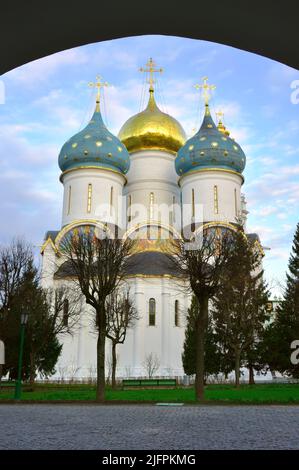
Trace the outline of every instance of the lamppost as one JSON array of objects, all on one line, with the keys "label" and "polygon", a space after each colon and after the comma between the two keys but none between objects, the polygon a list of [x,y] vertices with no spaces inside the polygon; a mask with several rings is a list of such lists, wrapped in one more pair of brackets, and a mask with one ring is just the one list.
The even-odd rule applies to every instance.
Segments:
[{"label": "lamppost", "polygon": [[20,339],[19,353],[18,364],[18,372],[15,389],[15,400],[20,400],[21,398],[21,393],[22,373],[22,369],[23,351],[24,347],[25,329],[28,319],[28,315],[27,311],[23,311],[21,314],[21,318]]}]

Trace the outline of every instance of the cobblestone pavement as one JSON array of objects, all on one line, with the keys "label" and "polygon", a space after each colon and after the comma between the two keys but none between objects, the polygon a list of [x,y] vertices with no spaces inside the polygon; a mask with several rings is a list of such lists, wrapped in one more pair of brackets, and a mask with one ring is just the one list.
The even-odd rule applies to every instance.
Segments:
[{"label": "cobblestone pavement", "polygon": [[78,405],[0,405],[0,449],[126,449],[130,450],[141,449],[172,449],[176,450],[187,449],[299,449],[298,431],[299,427],[299,406],[206,406],[198,407],[192,406],[172,407],[144,405],[112,405],[108,406]]}]

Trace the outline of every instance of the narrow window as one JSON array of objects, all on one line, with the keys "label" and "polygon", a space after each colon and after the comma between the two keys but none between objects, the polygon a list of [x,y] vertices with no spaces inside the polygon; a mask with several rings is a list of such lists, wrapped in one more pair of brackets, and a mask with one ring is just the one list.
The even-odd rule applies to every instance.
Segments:
[{"label": "narrow window", "polygon": [[176,200],[174,196],[173,197],[173,202],[172,215],[173,213],[172,218],[174,224],[176,220],[175,217],[175,210]]},{"label": "narrow window", "polygon": [[131,211],[132,199],[131,195],[129,195],[127,200],[128,210],[128,223],[131,222],[132,216]]},{"label": "narrow window", "polygon": [[[161,240],[162,234],[162,229],[161,225],[158,225],[158,240]],[[160,223],[161,223],[160,219],[159,222]]]},{"label": "narrow window", "polygon": [[112,215],[113,209],[113,187],[111,187],[110,194],[110,215]]},{"label": "narrow window", "polygon": [[63,324],[64,326],[68,326],[69,314],[69,303],[68,299],[64,299],[63,306]]},{"label": "narrow window", "polygon": [[150,298],[149,301],[149,326],[155,326],[156,312],[156,302],[154,298]]},{"label": "narrow window", "polygon": [[215,184],[214,189],[214,213],[217,214],[218,214],[218,188]]},{"label": "narrow window", "polygon": [[194,189],[192,189],[192,218],[196,217],[195,216],[195,198]]},{"label": "narrow window", "polygon": [[234,189],[234,195],[235,209],[235,213],[236,217],[238,216],[237,201],[237,191],[238,190]]},{"label": "narrow window", "polygon": [[149,211],[150,219],[153,219],[154,213],[154,194],[152,191],[150,194],[150,207]]},{"label": "narrow window", "polygon": [[91,211],[92,194],[92,184],[88,184],[88,190],[87,207],[87,212],[90,213]]},{"label": "narrow window", "polygon": [[174,322],[176,327],[180,326],[179,325],[179,302],[177,299],[175,302],[175,315]]},{"label": "narrow window", "polygon": [[69,186],[68,189],[68,202],[67,211],[67,215],[69,215],[71,210],[71,186]]}]

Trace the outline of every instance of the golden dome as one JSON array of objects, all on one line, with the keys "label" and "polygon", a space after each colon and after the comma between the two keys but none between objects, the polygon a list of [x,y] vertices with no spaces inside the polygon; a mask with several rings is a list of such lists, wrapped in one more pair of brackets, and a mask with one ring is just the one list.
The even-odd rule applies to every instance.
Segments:
[{"label": "golden dome", "polygon": [[221,117],[225,116],[224,115],[223,112],[219,111],[215,113],[218,118],[218,123],[217,127],[219,131],[223,133],[224,135],[229,136],[230,134],[230,133],[226,128],[222,121]]},{"label": "golden dome", "polygon": [[146,109],[128,119],[122,127],[118,135],[118,137],[126,147],[130,153],[142,150],[153,149],[166,151],[175,154],[178,150],[186,141],[186,136],[184,130],[177,120],[167,114],[162,112],[158,107],[155,101],[153,88],[149,89],[150,96]]}]

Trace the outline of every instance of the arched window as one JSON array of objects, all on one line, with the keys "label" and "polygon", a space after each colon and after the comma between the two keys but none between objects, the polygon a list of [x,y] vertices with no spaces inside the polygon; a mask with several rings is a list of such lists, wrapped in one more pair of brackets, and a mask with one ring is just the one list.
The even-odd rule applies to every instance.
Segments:
[{"label": "arched window", "polygon": [[235,187],[234,192],[234,196],[235,210],[235,214],[237,218],[238,215],[238,211],[237,196],[237,191]]},{"label": "arched window", "polygon": [[63,324],[64,326],[68,326],[69,312],[69,303],[68,299],[64,299],[63,306]]},{"label": "arched window", "polygon": [[215,184],[214,189],[214,213],[217,214],[218,214],[218,208],[219,210],[218,203],[218,188]]},{"label": "arched window", "polygon": [[175,326],[179,327],[179,301],[177,300],[175,300],[175,315],[174,320]]},{"label": "arched window", "polygon": [[191,198],[191,232],[193,233],[195,230],[195,193],[194,189],[192,189]]},{"label": "arched window", "polygon": [[191,200],[192,206],[192,212],[191,217],[192,215],[192,220],[194,220],[195,214],[195,193],[193,188],[192,190],[192,202]]},{"label": "arched window", "polygon": [[113,186],[111,186],[110,193],[110,215],[114,214],[113,213]]},{"label": "arched window", "polygon": [[155,326],[156,314],[156,302],[154,298],[150,298],[149,301],[149,326]]},{"label": "arched window", "polygon": [[149,218],[152,219],[153,219],[154,215],[154,193],[152,192],[150,193],[149,208]]},{"label": "arched window", "polygon": [[92,184],[88,184],[88,188],[87,203],[87,212],[89,213],[91,212],[92,196]]},{"label": "arched window", "polygon": [[71,210],[71,186],[69,186],[68,189],[68,200],[67,211],[67,215],[69,215]]},{"label": "arched window", "polygon": [[169,224],[171,227],[176,220],[175,216],[176,202],[175,196],[173,196],[172,199],[172,206],[170,211],[169,212]]},{"label": "arched window", "polygon": [[132,203],[132,196],[130,195],[128,195],[127,202],[127,211],[128,223],[130,223],[132,219],[131,207]]}]

